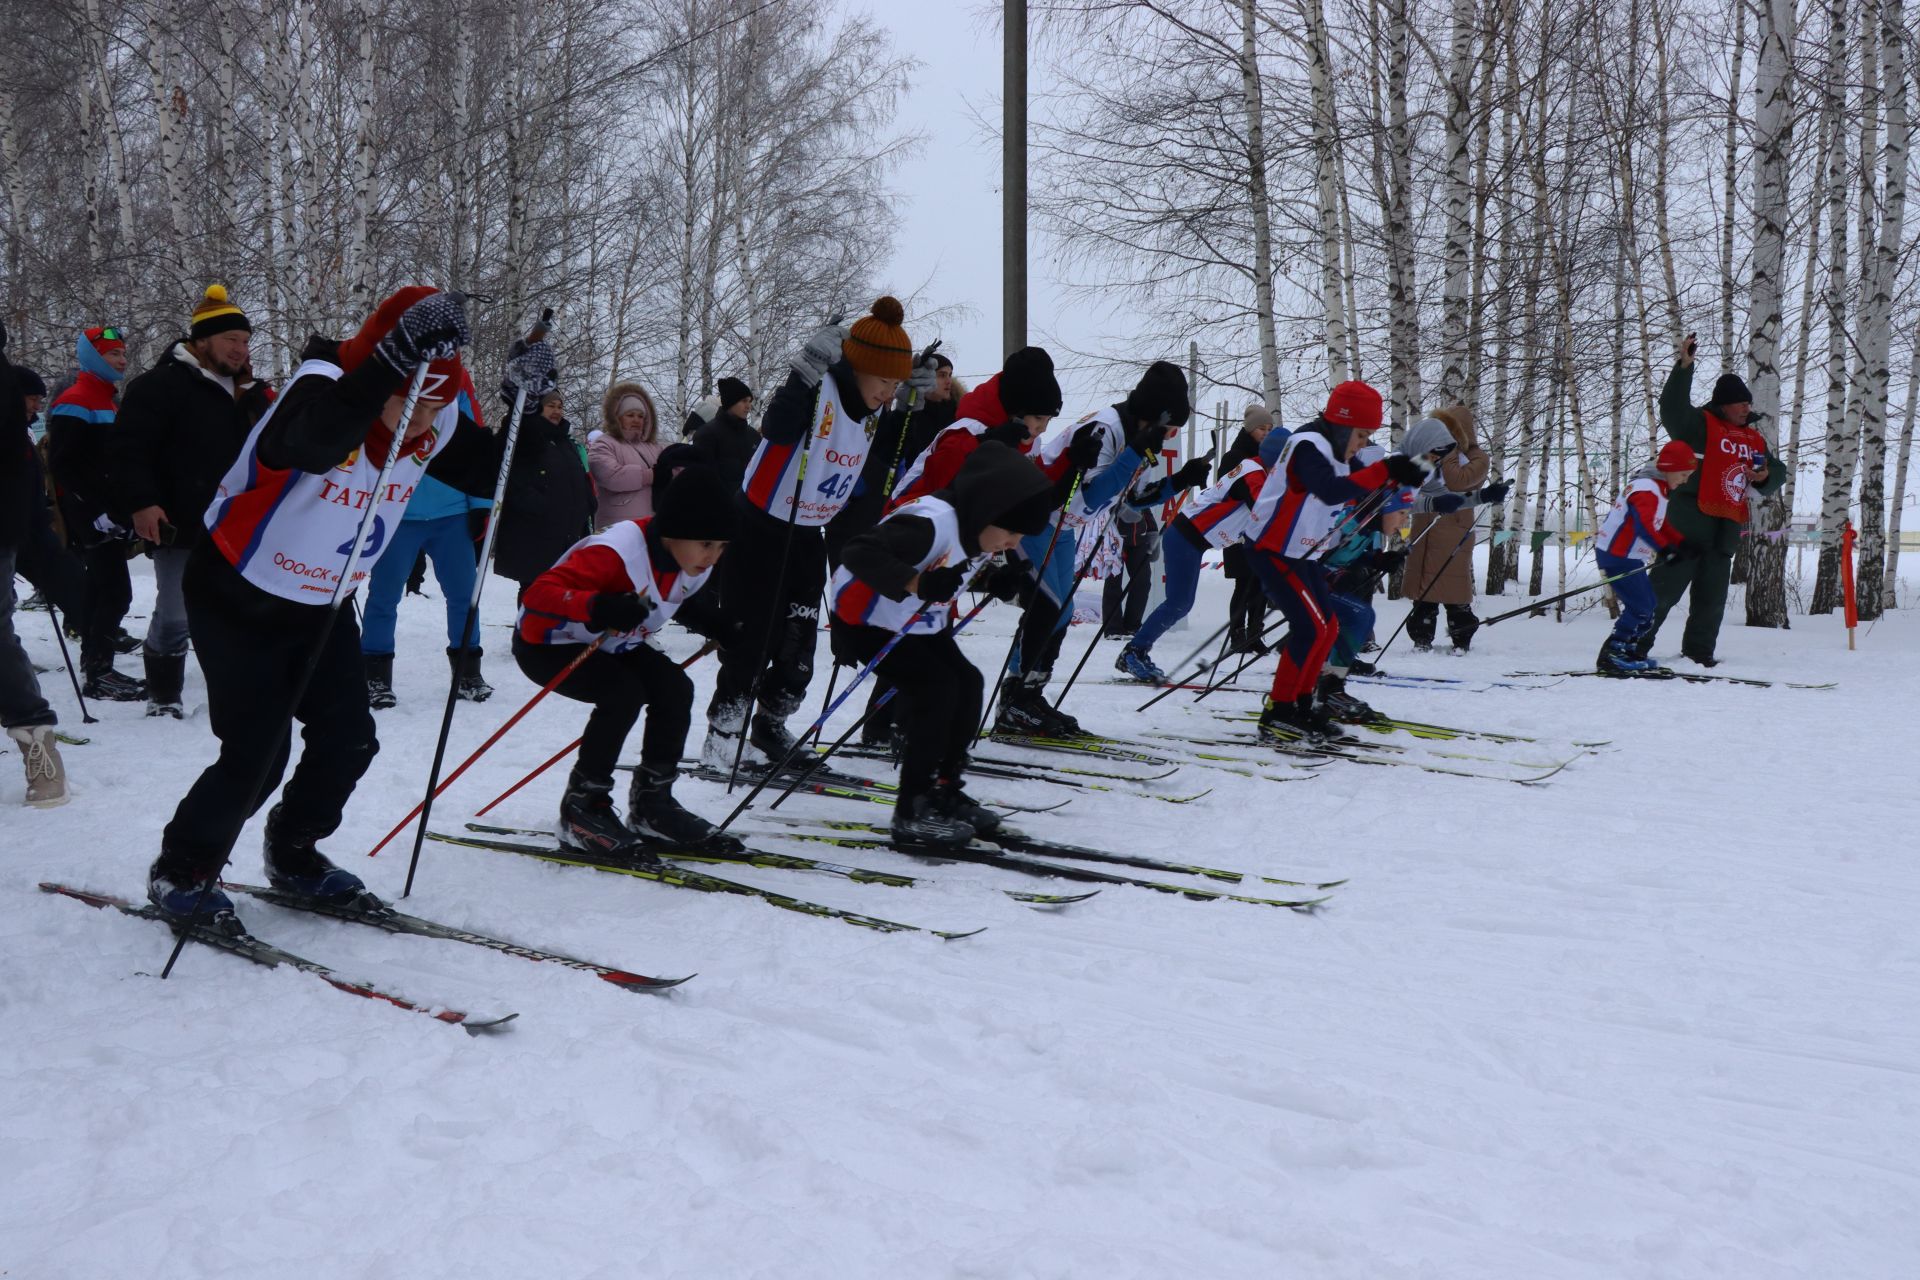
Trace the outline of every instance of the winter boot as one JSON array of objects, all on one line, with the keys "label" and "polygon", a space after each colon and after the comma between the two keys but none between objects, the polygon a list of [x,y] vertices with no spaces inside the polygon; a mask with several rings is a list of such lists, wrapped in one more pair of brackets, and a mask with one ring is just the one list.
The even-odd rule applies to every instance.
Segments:
[{"label": "winter boot", "polygon": [[1634,677],[1655,670],[1657,665],[1649,658],[1638,656],[1633,641],[1609,638],[1601,650],[1596,661],[1596,671],[1601,675],[1617,677]]},{"label": "winter boot", "polygon": [[374,710],[390,709],[397,704],[392,682],[394,654],[363,654],[369,707]]},{"label": "winter boot", "polygon": [[17,745],[24,760],[26,779],[26,805],[38,808],[52,808],[66,803],[69,798],[67,778],[51,724],[9,727],[7,734]]},{"label": "winter boot", "polygon": [[1706,668],[1712,668],[1719,665],[1719,660],[1711,653],[1703,653],[1682,648],[1682,656],[1699,665]]},{"label": "winter boot", "polygon": [[148,717],[169,716],[177,720],[185,718],[182,700],[186,654],[164,655],[146,649],[143,653],[148,698],[147,713]]},{"label": "winter boot", "polygon": [[891,842],[898,847],[964,846],[974,838],[975,830],[972,825],[940,804],[934,793],[924,792],[910,797],[902,796],[895,807],[890,827]]},{"label": "winter boot", "polygon": [[709,731],[701,750],[701,763],[705,768],[731,775],[737,762],[742,770],[763,773],[770,764],[765,755],[754,746],[750,738],[742,745],[743,732],[747,727],[749,703],[745,698],[713,703],[708,710]]},{"label": "winter boot", "polygon": [[1002,818],[999,813],[979,803],[966,793],[963,782],[958,778],[938,782],[933,793],[937,809],[950,817],[956,818],[972,828],[976,835],[989,836],[1001,826]]},{"label": "winter boot", "polygon": [[1323,715],[1331,721],[1353,723],[1369,723],[1386,719],[1381,713],[1347,691],[1345,676],[1328,671],[1320,677],[1316,692],[1316,706]]},{"label": "winter boot", "polygon": [[1152,660],[1149,653],[1129,645],[1122,650],[1115,663],[1115,669],[1128,677],[1148,684],[1161,685],[1166,682],[1166,675]]},{"label": "winter boot", "polygon": [[749,735],[750,745],[760,751],[772,765],[789,760],[789,753],[793,752],[797,744],[796,740],[785,724],[784,718],[765,708],[752,717]]},{"label": "winter boot", "polygon": [[149,901],[175,923],[195,922],[213,931],[236,936],[245,932],[235,915],[232,901],[219,887],[216,876],[202,876],[180,869],[164,850],[150,867],[147,891]]},{"label": "winter boot", "polygon": [[144,643],[142,639],[131,635],[123,626],[116,626],[110,642],[115,655],[130,655],[140,650]]},{"label": "winter boot", "polygon": [[1258,721],[1257,734],[1262,741],[1282,745],[1292,745],[1312,740],[1305,722],[1298,713],[1297,704],[1290,702],[1277,702],[1268,696]]},{"label": "winter boot", "polygon": [[1411,606],[1405,626],[1407,637],[1413,642],[1416,652],[1431,652],[1436,633],[1439,609],[1438,604],[1416,600]]},{"label": "winter boot", "polygon": [[463,649],[447,649],[447,655],[456,683],[456,695],[460,700],[478,703],[487,701],[494,691],[482,675],[481,662],[484,652],[480,647]]},{"label": "winter boot", "polygon": [[1000,709],[995,720],[994,733],[1006,735],[1057,738],[1081,736],[1083,732],[1076,720],[1056,710],[1044,697],[1045,675],[1041,672],[1038,678],[1023,676],[1009,677],[1002,687]]},{"label": "winter boot", "polygon": [[903,742],[896,726],[894,711],[898,695],[884,704],[869,703],[869,711],[860,728],[860,740],[863,747],[885,750],[897,756],[902,750]]},{"label": "winter boot", "polygon": [[673,768],[659,769],[643,764],[635,770],[630,787],[627,828],[641,843],[719,854],[737,854],[745,850],[743,842],[719,829],[715,824],[687,810],[674,799],[670,791],[678,770]]},{"label": "winter boot", "polygon": [[1482,624],[1468,606],[1447,606],[1447,629],[1452,645],[1452,653],[1463,654],[1468,652],[1474,635]]},{"label": "winter boot", "polygon": [[652,860],[652,855],[641,852],[634,837],[613,806],[610,779],[584,779],[576,768],[570,775],[566,791],[563,796],[556,831],[558,843],[563,847],[599,857],[612,856]]},{"label": "winter boot", "polygon": [[82,665],[85,676],[83,691],[85,697],[97,700],[130,702],[146,700],[147,688],[145,683],[117,672],[113,666],[113,652],[102,654],[97,652],[83,655]]},{"label": "winter boot", "polygon": [[290,829],[282,819],[283,806],[277,804],[269,811],[265,828],[263,858],[269,885],[283,891],[339,905],[365,904],[372,905],[376,902],[356,875],[336,866],[314,847],[319,836]]}]

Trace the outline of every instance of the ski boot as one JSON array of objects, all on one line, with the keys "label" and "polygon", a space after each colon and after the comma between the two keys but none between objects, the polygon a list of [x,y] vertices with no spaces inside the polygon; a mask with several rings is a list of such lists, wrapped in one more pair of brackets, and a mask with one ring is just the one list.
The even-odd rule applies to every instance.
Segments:
[{"label": "ski boot", "polygon": [[1310,695],[1289,703],[1280,703],[1268,698],[1258,723],[1258,735],[1264,741],[1281,745],[1316,744],[1338,736],[1339,730],[1331,721],[1314,709]]},{"label": "ski boot", "polygon": [[1083,731],[1076,720],[1055,709],[1044,697],[1044,676],[1038,681],[1022,676],[1007,678],[1002,688],[1000,708],[993,729],[994,734],[1023,737],[1062,738],[1083,736]]},{"label": "ski boot", "polygon": [[1369,661],[1357,658],[1349,664],[1348,671],[1350,675],[1373,676],[1379,674],[1377,665]]},{"label": "ski boot", "polygon": [[368,654],[363,656],[369,707],[374,710],[389,709],[397,705],[392,679],[394,654]]},{"label": "ski boot", "polygon": [[964,791],[964,782],[957,778],[938,782],[933,793],[936,808],[947,816],[956,818],[968,825],[978,835],[989,836],[1001,826],[1002,818],[1000,814],[976,801]]},{"label": "ski boot", "polygon": [[959,847],[968,844],[976,833],[972,825],[956,814],[945,809],[934,794],[924,792],[910,797],[902,796],[895,807],[890,826],[890,840],[896,847],[909,848],[935,846]]},{"label": "ski boot", "polygon": [[1599,675],[1621,678],[1629,678],[1642,675],[1657,669],[1657,664],[1649,658],[1638,656],[1635,643],[1627,640],[1609,638],[1601,650],[1596,660],[1596,670]]},{"label": "ski boot", "polygon": [[616,857],[624,860],[657,861],[652,854],[641,849],[633,834],[615,810],[611,798],[611,780],[582,778],[577,769],[569,777],[567,789],[562,799],[556,833],[560,846],[596,857]]},{"label": "ski boot", "polygon": [[335,905],[371,907],[383,905],[367,891],[359,877],[337,866],[317,850],[315,842],[319,836],[287,830],[282,818],[283,806],[277,804],[268,812],[263,845],[263,860],[269,884],[276,889]]},{"label": "ski boot", "polygon": [[1129,645],[1122,650],[1115,662],[1115,669],[1130,678],[1153,685],[1165,685],[1167,676],[1152,660],[1149,653]]},{"label": "ski boot", "polygon": [[455,680],[456,696],[459,700],[477,703],[486,702],[495,691],[485,680],[482,673],[481,662],[484,650],[477,647],[462,649],[447,649],[447,654],[451,670]]},{"label": "ski boot", "polygon": [[130,655],[140,650],[144,643],[142,639],[131,635],[123,626],[117,626],[110,641],[111,647],[116,655]]},{"label": "ski boot", "polygon": [[1345,676],[1331,672],[1322,674],[1317,686],[1315,705],[1328,721],[1362,724],[1385,720],[1386,716],[1346,690]]},{"label": "ski boot", "polygon": [[787,728],[784,718],[764,709],[752,717],[748,743],[762,754],[772,767],[782,762],[797,763],[792,757],[798,742]]},{"label": "ski boot", "polygon": [[1720,664],[1719,660],[1711,653],[1701,653],[1696,651],[1688,650],[1683,647],[1681,656],[1705,668],[1713,668]]},{"label": "ski boot", "polygon": [[217,876],[205,877],[182,871],[170,863],[165,851],[150,867],[147,889],[148,900],[175,926],[193,922],[199,927],[230,936],[241,936],[246,932],[235,914],[232,900],[218,887]]},{"label": "ski boot", "polygon": [[143,653],[148,694],[147,717],[168,716],[177,720],[184,719],[185,714],[182,700],[186,654],[164,655],[148,650]]},{"label": "ski boot", "polygon": [[65,804],[69,798],[69,789],[63,762],[57,748],[52,725],[18,725],[6,730],[7,736],[13,740],[20,752],[25,766],[26,790],[24,802],[29,807],[50,808]]},{"label": "ski boot", "polygon": [[83,692],[85,697],[101,701],[133,702],[146,700],[148,693],[145,682],[124,675],[113,668],[113,654],[83,656],[84,683]]},{"label": "ski boot", "polygon": [[643,764],[634,771],[629,791],[629,807],[626,829],[642,843],[719,854],[737,854],[745,851],[743,842],[719,829],[717,825],[687,810],[674,799],[670,791],[678,770],[673,768],[659,769]]}]

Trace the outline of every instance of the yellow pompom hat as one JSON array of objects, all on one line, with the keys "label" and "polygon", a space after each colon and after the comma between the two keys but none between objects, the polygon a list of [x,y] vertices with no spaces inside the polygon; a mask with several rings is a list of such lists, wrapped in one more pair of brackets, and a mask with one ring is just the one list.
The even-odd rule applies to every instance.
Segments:
[{"label": "yellow pompom hat", "polygon": [[197,340],[222,332],[234,330],[252,331],[251,322],[241,309],[230,301],[225,286],[216,283],[208,286],[203,297],[193,309],[189,337]]}]

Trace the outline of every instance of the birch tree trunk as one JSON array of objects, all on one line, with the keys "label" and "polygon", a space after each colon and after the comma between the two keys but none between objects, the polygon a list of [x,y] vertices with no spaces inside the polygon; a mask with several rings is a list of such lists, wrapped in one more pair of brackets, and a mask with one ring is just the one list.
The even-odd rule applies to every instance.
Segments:
[{"label": "birch tree trunk", "polygon": [[1452,0],[1452,30],[1443,145],[1444,175],[1445,236],[1442,256],[1444,280],[1441,331],[1442,364],[1437,398],[1447,405],[1464,400],[1468,337],[1470,220],[1470,164],[1471,82],[1475,7],[1474,0]]},{"label": "birch tree trunk", "polygon": [[1745,23],[1748,0],[1732,0],[1733,20],[1733,43],[1725,128],[1723,171],[1723,204],[1720,234],[1719,258],[1721,281],[1721,360],[1724,367],[1730,364],[1735,350],[1734,318],[1735,306],[1734,240],[1737,211],[1738,139],[1740,122],[1739,103],[1746,32]]},{"label": "birch tree trunk", "polygon": [[1871,290],[1863,315],[1863,362],[1868,369],[1861,422],[1861,480],[1857,586],[1858,611],[1862,619],[1878,619],[1883,611],[1882,579],[1885,550],[1885,459],[1893,290],[1902,248],[1909,138],[1907,75],[1905,52],[1904,0],[1879,0],[1880,86],[1885,105],[1886,133],[1882,155],[1885,174]]},{"label": "birch tree trunk", "polygon": [[1915,431],[1916,409],[1920,407],[1920,332],[1915,332],[1903,423],[1896,455],[1895,481],[1888,519],[1886,565],[1884,573],[1884,608],[1897,608],[1898,576],[1904,508],[1904,496],[1907,491],[1909,465]]},{"label": "birch tree trunk", "polygon": [[[1670,26],[1663,18],[1661,0],[1651,0],[1650,13],[1656,48],[1656,90],[1658,97],[1658,122],[1654,148],[1655,171],[1654,192],[1654,213],[1671,341],[1676,348],[1685,335],[1670,229],[1668,199],[1669,175],[1669,145],[1672,129]],[[1649,413],[1653,411],[1650,396]]]},{"label": "birch tree trunk", "polygon": [[1413,141],[1409,125],[1407,84],[1410,55],[1408,0],[1386,0],[1388,57],[1386,90],[1387,114],[1386,148],[1389,160],[1388,205],[1386,215],[1390,381],[1393,394],[1393,423],[1398,431],[1411,424],[1422,402],[1417,274],[1410,204]]},{"label": "birch tree trunk", "polygon": [[26,183],[20,160],[20,134],[16,94],[10,77],[0,76],[0,127],[0,180],[4,181],[9,219],[6,231],[7,328],[15,334],[22,332],[29,305],[29,291],[23,270],[28,233]]},{"label": "birch tree trunk", "polygon": [[1256,41],[1254,0],[1240,0],[1241,37],[1239,67],[1248,143],[1248,190],[1253,240],[1252,276],[1260,352],[1263,401],[1270,411],[1279,408],[1279,368],[1273,294],[1273,259],[1263,105]]},{"label": "birch tree trunk", "polygon": [[472,0],[455,0],[452,6],[452,59],[450,93],[451,130],[449,163],[453,218],[446,278],[450,286],[469,284],[466,272],[469,239],[478,244],[474,205],[475,197],[471,155],[473,145],[470,98],[475,63]]},{"label": "birch tree trunk", "polygon": [[1330,383],[1344,382],[1350,378],[1348,356],[1348,320],[1345,313],[1341,268],[1336,156],[1338,117],[1332,85],[1328,34],[1322,0],[1304,0],[1308,29],[1309,75],[1313,108],[1313,141],[1316,163],[1316,184],[1321,267],[1321,300],[1325,315],[1325,341]]},{"label": "birch tree trunk", "polygon": [[[1753,398],[1751,422],[1778,452],[1781,387],[1778,356],[1789,184],[1791,62],[1795,40],[1795,0],[1767,0],[1761,11],[1759,32],[1761,43],[1755,85],[1755,142],[1758,183],[1752,253],[1748,385]],[[1749,522],[1750,533],[1747,614],[1748,625],[1787,627],[1788,621],[1784,584],[1785,540],[1761,535],[1786,529],[1789,513],[1780,490],[1760,504],[1756,518]]]},{"label": "birch tree trunk", "polygon": [[212,202],[208,230],[215,243],[223,246],[233,241],[236,233],[234,203],[238,190],[238,164],[236,146],[236,87],[239,59],[239,35],[230,11],[225,6],[215,6],[216,30],[221,53],[215,76],[216,94],[213,153],[210,158]]},{"label": "birch tree trunk", "polygon": [[192,236],[183,159],[184,155],[187,106],[185,91],[175,78],[177,13],[157,1],[146,11],[146,57],[156,121],[156,138],[171,236],[163,252],[172,270],[175,293],[192,296],[188,267],[184,256]]},{"label": "birch tree trunk", "polygon": [[[87,291],[92,313],[97,316],[106,314],[107,299],[104,245],[94,118],[95,84],[97,65],[89,55],[86,68],[77,83],[78,99],[77,135],[74,151],[80,162],[83,193],[83,204],[89,269]],[[91,50],[91,36],[83,32],[82,46]]]},{"label": "birch tree trunk", "polygon": [[348,304],[350,314],[359,315],[371,310],[372,277],[371,208],[373,194],[375,113],[375,56],[374,33],[377,0],[357,0],[355,15],[358,26],[358,57],[354,96],[358,119],[354,142],[354,167],[352,197],[352,224],[347,249]]},{"label": "birch tree trunk", "polygon": [[[1809,199],[1809,236],[1800,303],[1800,317],[1796,356],[1793,399],[1785,425],[1788,435],[1785,451],[1781,455],[1788,467],[1788,475],[1781,491],[1782,502],[1790,522],[1794,506],[1805,403],[1806,379],[1810,358],[1813,319],[1816,311],[1816,281],[1821,269],[1823,205],[1816,200]],[[1823,117],[1820,122],[1821,134],[1812,183],[1816,195],[1827,171],[1829,154],[1835,141],[1838,121]]]}]

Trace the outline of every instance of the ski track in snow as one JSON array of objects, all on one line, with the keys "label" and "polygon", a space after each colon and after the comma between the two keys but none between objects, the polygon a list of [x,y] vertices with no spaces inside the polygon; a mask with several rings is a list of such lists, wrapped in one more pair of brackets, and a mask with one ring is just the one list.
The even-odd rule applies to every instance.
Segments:
[{"label": "ski track in snow", "polygon": [[[759,839],[769,847],[924,877],[913,890],[745,867],[716,873],[913,924],[988,931],[963,942],[874,933],[766,906],[429,841],[410,907],[420,914],[650,974],[701,976],[667,996],[639,996],[551,965],[311,918],[242,898],[239,911],[269,941],[417,998],[522,1018],[504,1034],[476,1039],[427,1019],[191,946],[165,984],[163,929],[37,892],[42,878],[138,897],[162,824],[213,747],[204,722],[148,722],[137,705],[105,704],[82,730],[62,674],[42,684],[84,746],[66,748],[75,801],[49,813],[22,809],[17,758],[0,760],[0,1073],[0,1274],[9,1277],[1169,1277],[1910,1277],[1920,1250],[1920,945],[1912,761],[1920,708],[1920,624],[1895,615],[1848,654],[1837,618],[1797,618],[1790,632],[1724,629],[1728,674],[1841,683],[1831,691],[1573,679],[1549,689],[1474,693],[1354,686],[1391,715],[1551,738],[1612,740],[1538,788],[1338,763],[1287,786],[1192,766],[1152,788],[1213,794],[1191,805],[981,778],[975,794],[1074,802],[1017,824],[1036,835],[1298,879],[1353,877],[1319,916],[1114,887],[1062,912],[1033,912],[993,888],[1073,889],[978,866],[912,866],[894,853]],[[372,861],[360,856],[419,797],[445,697],[439,600],[403,607],[397,709],[379,715],[382,751],[327,848],[388,897],[404,882],[410,834]],[[1587,666],[1607,624],[1597,609],[1566,624],[1519,619],[1482,632],[1470,657],[1392,653],[1390,671],[1472,677]],[[550,697],[437,804],[435,827],[452,827],[579,731],[584,708]],[[1132,715],[1140,690],[1106,684],[1117,644],[1103,641],[1067,705],[1094,729],[1219,732],[1206,708],[1255,706],[1248,692]],[[507,655],[511,586],[495,579],[486,610],[492,702],[457,710],[449,768],[534,691]],[[489,816],[508,824],[550,821],[564,764]],[[1224,582],[1208,574],[1194,623],[1159,646],[1169,664],[1224,616]],[[983,668],[1002,656],[1014,615],[994,607],[965,642]],[[796,796],[781,810],[885,821],[880,806]],[[43,614],[19,623],[40,662],[59,661]],[[722,788],[683,780],[681,798],[717,818]],[[256,819],[229,874],[260,879]],[[1091,635],[1073,628],[1054,690]],[[712,661],[694,668],[704,708]],[[152,599],[137,561],[136,608]]]}]

